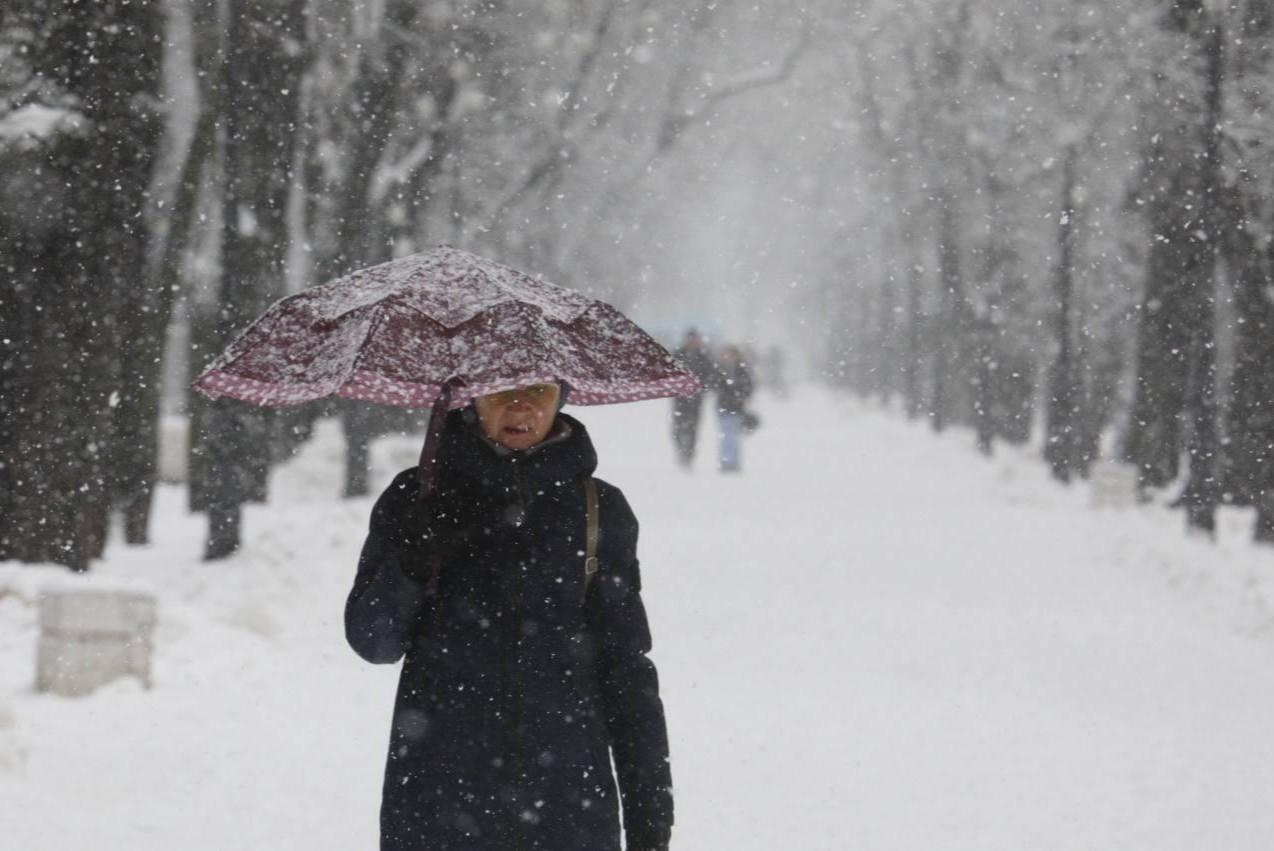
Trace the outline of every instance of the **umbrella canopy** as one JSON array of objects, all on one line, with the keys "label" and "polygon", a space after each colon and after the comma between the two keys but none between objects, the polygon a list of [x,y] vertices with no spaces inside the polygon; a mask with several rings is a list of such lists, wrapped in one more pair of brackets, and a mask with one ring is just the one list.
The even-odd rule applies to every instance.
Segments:
[{"label": "umbrella canopy", "polygon": [[613,307],[459,249],[443,247],[364,269],[284,298],[268,309],[195,380],[194,387],[211,398],[229,397],[261,405],[285,406],[336,396],[396,406],[432,408],[420,464],[421,490],[426,495],[434,490],[433,474],[445,410],[464,406],[473,397],[545,381],[569,384],[571,403],[587,405],[626,402],[700,392],[700,382],[663,347]]},{"label": "umbrella canopy", "polygon": [[262,405],[284,406],[334,396],[405,407],[431,407],[445,394],[448,407],[463,407],[472,397],[528,384],[551,381],[567,383],[572,404],[606,404],[697,393],[700,383],[663,347],[613,307],[462,250],[444,247],[363,269],[278,301],[200,375],[193,386],[212,398],[226,396]]}]

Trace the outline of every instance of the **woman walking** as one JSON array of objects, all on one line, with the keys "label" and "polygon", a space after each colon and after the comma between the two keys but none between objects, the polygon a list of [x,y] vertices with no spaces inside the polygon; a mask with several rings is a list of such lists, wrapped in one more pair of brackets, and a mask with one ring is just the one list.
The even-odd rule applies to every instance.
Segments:
[{"label": "woman walking", "polygon": [[405,657],[394,712],[381,809],[381,849],[391,851],[620,851],[620,810],[629,851],[666,851],[673,817],[666,728],[643,601],[636,554],[637,522],[620,489],[591,477],[598,459],[583,424],[560,412],[564,387],[548,382],[483,396],[447,416],[434,471],[435,490],[423,497],[416,467],[401,473],[377,501],[346,610],[346,635],[351,646],[369,662],[393,663]]}]

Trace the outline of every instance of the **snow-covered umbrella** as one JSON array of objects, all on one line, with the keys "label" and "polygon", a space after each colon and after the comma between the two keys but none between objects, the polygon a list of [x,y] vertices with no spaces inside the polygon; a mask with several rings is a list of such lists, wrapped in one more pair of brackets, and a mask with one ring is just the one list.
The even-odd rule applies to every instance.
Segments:
[{"label": "snow-covered umbrella", "polygon": [[595,405],[699,393],[700,383],[667,350],[612,306],[459,249],[443,247],[363,269],[282,299],[269,308],[196,379],[194,387],[211,398],[226,396],[260,405],[285,406],[335,396],[403,407],[432,408],[430,424],[421,459],[422,486],[427,493],[432,487],[432,468],[446,410],[465,406],[471,398],[529,384],[554,381],[567,385],[572,404]]}]

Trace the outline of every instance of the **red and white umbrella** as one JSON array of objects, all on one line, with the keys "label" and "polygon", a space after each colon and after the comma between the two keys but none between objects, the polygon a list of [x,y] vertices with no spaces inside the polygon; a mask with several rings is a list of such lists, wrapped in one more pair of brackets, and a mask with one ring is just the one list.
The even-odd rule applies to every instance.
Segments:
[{"label": "red and white umbrella", "polygon": [[421,471],[432,465],[437,434],[446,409],[462,407],[473,397],[535,383],[556,382],[568,385],[571,404],[594,405],[694,394],[702,389],[699,382],[667,350],[612,306],[459,249],[443,247],[363,269],[282,299],[267,310],[196,379],[194,387],[211,398],[226,396],[260,405],[285,406],[335,396],[403,407],[433,408]]}]

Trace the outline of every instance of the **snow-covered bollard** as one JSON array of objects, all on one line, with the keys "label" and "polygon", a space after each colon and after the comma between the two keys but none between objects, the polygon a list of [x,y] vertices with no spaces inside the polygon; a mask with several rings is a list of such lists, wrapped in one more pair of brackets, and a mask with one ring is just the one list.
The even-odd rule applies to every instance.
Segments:
[{"label": "snow-covered bollard", "polygon": [[153,596],[134,592],[76,590],[72,591],[45,591],[39,597],[40,633],[37,655],[36,690],[67,696],[82,696],[111,681],[126,676],[135,676],[148,688],[151,683],[150,660],[151,636],[156,620],[157,605]]},{"label": "snow-covered bollard", "polygon": [[1111,507],[1116,508],[1127,508],[1136,504],[1138,497],[1138,475],[1136,467],[1129,464],[1112,461],[1097,461],[1090,472],[1090,505],[1095,508]]}]

